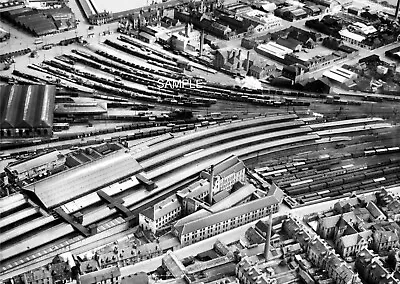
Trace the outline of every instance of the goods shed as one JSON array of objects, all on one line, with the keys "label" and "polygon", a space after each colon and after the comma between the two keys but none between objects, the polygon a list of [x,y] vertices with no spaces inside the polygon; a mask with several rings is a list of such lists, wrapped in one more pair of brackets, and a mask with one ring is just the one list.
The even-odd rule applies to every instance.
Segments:
[{"label": "goods shed", "polygon": [[4,86],[0,86],[0,133],[1,137],[30,137],[47,136],[52,134],[54,104],[55,98],[55,86],[51,85],[6,85]]}]

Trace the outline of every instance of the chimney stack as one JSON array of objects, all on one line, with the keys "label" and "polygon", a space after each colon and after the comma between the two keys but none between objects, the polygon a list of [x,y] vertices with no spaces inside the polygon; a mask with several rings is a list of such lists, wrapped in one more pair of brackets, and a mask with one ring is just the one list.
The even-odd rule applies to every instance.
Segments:
[{"label": "chimney stack", "polygon": [[204,40],[204,30],[201,31],[200,40],[200,57],[203,56]]},{"label": "chimney stack", "polygon": [[272,215],[273,214],[269,215],[269,218],[267,226],[268,226],[266,236],[264,250],[265,263],[266,262],[268,261],[268,257],[270,249],[270,242],[272,226]]},{"label": "chimney stack", "polygon": [[245,69],[247,73],[249,70],[249,65],[250,55],[250,51],[248,51],[247,55],[246,68]]},{"label": "chimney stack", "polygon": [[186,23],[185,28],[185,37],[188,38],[189,34],[189,23]]},{"label": "chimney stack", "polygon": [[213,195],[214,178],[214,165],[211,165],[210,174],[210,180],[209,197],[209,202],[210,206],[212,205]]}]

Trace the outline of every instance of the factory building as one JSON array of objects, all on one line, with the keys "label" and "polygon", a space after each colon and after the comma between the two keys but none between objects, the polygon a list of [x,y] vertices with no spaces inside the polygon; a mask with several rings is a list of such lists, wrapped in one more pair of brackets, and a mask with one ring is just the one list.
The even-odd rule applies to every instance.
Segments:
[{"label": "factory building", "polygon": [[139,213],[139,226],[144,229],[149,230],[155,234],[158,230],[169,225],[170,224],[181,216],[182,207],[175,193],[174,195],[150,207]]},{"label": "factory building", "polygon": [[182,246],[186,246],[227,231],[277,212],[278,208],[282,201],[283,197],[282,190],[276,187],[271,194],[256,200],[252,201],[212,214],[201,214],[204,216],[198,216],[186,220],[187,222],[178,222],[172,226],[172,232],[179,240]]},{"label": "factory building", "polygon": [[[213,177],[214,177],[212,194],[216,194],[224,190],[230,190],[236,182],[240,182],[244,183],[246,179],[245,176],[245,166],[243,162],[233,155],[220,162],[214,166],[214,172]],[[203,178],[211,182],[211,176],[210,171],[204,171],[199,175]]]},{"label": "factory building", "polygon": [[193,213],[198,210],[201,201],[205,200],[209,193],[210,184],[206,179],[202,179],[177,192],[177,196],[182,205],[182,211],[185,216]]},{"label": "factory building", "polygon": [[9,0],[11,1],[0,1],[0,13],[1,13],[18,9],[25,7],[25,1],[13,0],[15,1]]},{"label": "factory building", "polygon": [[6,85],[4,86],[0,86],[0,136],[6,138],[18,137],[19,138],[30,137],[51,136],[52,134],[54,105],[55,97],[55,86],[51,85]]},{"label": "factory building", "polygon": [[5,173],[7,174],[9,181],[16,183],[16,182],[20,182],[25,180],[43,176],[63,169],[67,158],[58,151],[53,151],[48,153],[43,154],[24,161],[10,164],[5,168]]}]

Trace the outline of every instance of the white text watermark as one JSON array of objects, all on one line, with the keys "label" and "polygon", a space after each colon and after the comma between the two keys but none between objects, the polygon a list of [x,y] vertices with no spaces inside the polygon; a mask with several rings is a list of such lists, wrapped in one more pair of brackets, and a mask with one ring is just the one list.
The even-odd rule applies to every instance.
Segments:
[{"label": "white text watermark", "polygon": [[180,88],[178,89],[183,88],[198,89],[202,88],[203,84],[204,83],[200,80],[189,80],[185,79],[179,80],[171,80],[173,79],[168,80],[162,79],[158,79],[157,82],[158,83],[157,87],[160,88],[169,88],[171,89]]}]

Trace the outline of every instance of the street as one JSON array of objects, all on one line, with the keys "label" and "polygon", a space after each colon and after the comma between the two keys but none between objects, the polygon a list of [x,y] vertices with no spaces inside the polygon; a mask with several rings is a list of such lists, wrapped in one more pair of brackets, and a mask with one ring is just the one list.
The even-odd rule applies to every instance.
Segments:
[{"label": "street", "polygon": [[[79,36],[83,36],[83,38],[89,42],[94,42],[98,40],[99,35],[105,32],[111,31],[115,32],[118,26],[118,22],[108,24],[99,26],[93,26],[92,30],[88,30],[89,26],[90,26],[78,5],[77,0],[71,0],[68,5],[74,13],[76,19],[80,21],[77,25],[76,29],[71,30],[61,33],[53,34],[41,37],[39,38],[43,40],[43,42],[40,46],[48,44],[58,44],[62,40],[73,38]],[[38,38],[19,28],[5,21],[0,21],[0,28],[10,32],[11,36],[10,40],[0,43],[0,47],[1,53],[5,53],[28,48],[34,50],[38,48],[34,43]],[[89,33],[94,33],[95,37],[91,38],[87,38]],[[16,61],[20,60],[18,57]]]},{"label": "street", "polygon": [[[257,220],[223,233],[182,248],[174,252],[178,259],[182,260],[184,257],[194,256],[199,253],[213,248],[214,243],[218,240],[227,244],[237,241],[240,237],[244,235],[245,231],[260,220]],[[346,198],[336,199],[311,205],[308,206],[291,209],[284,204],[281,205],[278,213],[274,214],[274,218],[285,215],[290,215],[295,216],[301,219],[306,215],[313,213],[321,212],[330,210],[337,201],[348,199],[346,196]],[[148,273],[154,271],[162,264],[161,262],[164,255],[121,268],[121,276],[124,277],[143,271]],[[399,186],[388,189],[393,193],[398,194],[400,193],[400,186]],[[260,219],[267,222],[268,217]],[[373,194],[370,193],[366,195]]]}]

